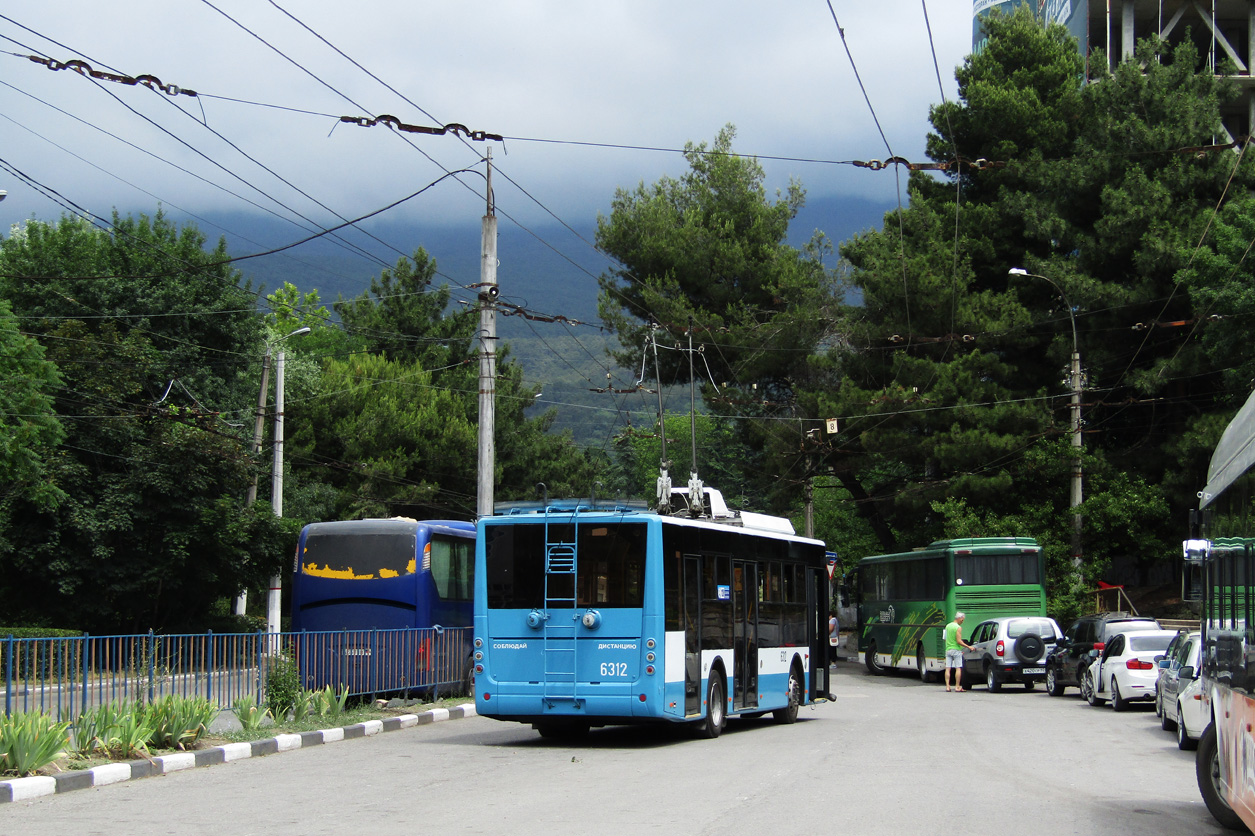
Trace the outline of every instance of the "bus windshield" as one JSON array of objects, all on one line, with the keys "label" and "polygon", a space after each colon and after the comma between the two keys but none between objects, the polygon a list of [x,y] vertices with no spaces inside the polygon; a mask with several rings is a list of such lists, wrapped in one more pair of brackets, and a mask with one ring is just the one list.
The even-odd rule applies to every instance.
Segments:
[{"label": "bus windshield", "polygon": [[416,572],[416,536],[415,532],[369,533],[335,529],[325,532],[311,531],[307,537],[300,562],[302,573],[312,576],[353,580],[397,577]]}]

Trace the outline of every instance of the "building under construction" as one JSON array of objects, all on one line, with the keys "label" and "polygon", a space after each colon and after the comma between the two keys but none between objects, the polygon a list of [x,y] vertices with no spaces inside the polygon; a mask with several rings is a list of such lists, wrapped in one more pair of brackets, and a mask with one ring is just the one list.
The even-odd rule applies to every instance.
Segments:
[{"label": "building under construction", "polygon": [[1231,104],[1223,115],[1225,128],[1231,140],[1239,136],[1255,134],[1255,76],[1251,69],[1255,64],[1255,0],[973,0],[973,49],[978,52],[984,37],[980,19],[996,9],[1008,14],[1019,5],[1031,5],[1040,20],[1064,25],[1076,37],[1090,76],[1097,49],[1113,64],[1133,55],[1137,41],[1157,34],[1174,44],[1188,37],[1215,72],[1236,81],[1244,93],[1240,103]]}]

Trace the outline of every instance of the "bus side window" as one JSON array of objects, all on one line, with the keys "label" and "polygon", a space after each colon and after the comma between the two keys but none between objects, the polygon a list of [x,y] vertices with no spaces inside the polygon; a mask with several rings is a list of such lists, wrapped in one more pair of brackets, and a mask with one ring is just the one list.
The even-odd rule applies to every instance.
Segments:
[{"label": "bus side window", "polygon": [[431,537],[431,575],[436,587],[437,593],[442,600],[471,600],[473,593],[473,566],[472,541],[467,540],[441,537]]}]

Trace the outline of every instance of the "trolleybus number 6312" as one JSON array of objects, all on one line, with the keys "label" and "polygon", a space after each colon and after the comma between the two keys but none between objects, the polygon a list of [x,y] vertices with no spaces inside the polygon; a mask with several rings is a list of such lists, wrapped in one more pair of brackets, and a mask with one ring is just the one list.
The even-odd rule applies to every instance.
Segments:
[{"label": "trolleybus number 6312", "polygon": [[624,662],[604,662],[600,664],[600,676],[626,676],[628,665]]}]

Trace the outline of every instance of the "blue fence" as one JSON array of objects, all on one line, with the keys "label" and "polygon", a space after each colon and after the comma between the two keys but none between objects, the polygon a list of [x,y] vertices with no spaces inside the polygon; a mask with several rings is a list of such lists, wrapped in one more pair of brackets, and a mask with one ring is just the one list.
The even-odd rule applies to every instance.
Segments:
[{"label": "blue fence", "polygon": [[405,695],[439,697],[471,692],[471,629],[412,628],[408,629],[285,633],[86,636],[62,638],[0,638],[4,713],[40,712],[61,720],[74,720],[84,710],[124,699],[152,702],[168,695],[202,696],[227,709],[237,698],[249,696],[264,704],[268,670],[280,661],[295,662],[303,688],[315,690],[330,686],[338,692],[346,685],[353,696]]}]

